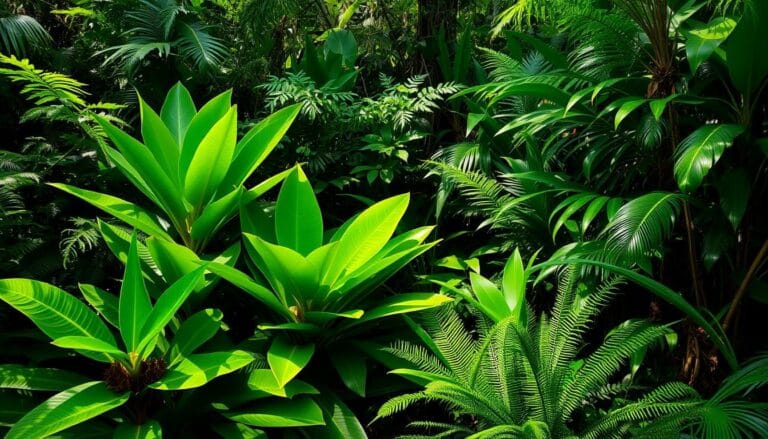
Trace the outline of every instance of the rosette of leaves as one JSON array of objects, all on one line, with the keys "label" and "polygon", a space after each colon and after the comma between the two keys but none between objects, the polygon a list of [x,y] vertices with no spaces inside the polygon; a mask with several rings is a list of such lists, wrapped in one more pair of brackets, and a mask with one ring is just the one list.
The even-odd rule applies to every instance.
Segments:
[{"label": "rosette of leaves", "polygon": [[258,328],[276,335],[268,348],[267,359],[279,388],[288,385],[309,363],[319,347],[327,353],[344,384],[358,395],[365,395],[366,369],[364,357],[353,345],[354,336],[372,322],[389,316],[413,312],[438,306],[452,299],[442,294],[415,292],[385,296],[377,293],[377,287],[414,259],[434,246],[437,242],[424,243],[433,227],[421,227],[395,235],[395,231],[409,204],[409,194],[398,195],[376,203],[354,216],[334,231],[325,232],[321,211],[312,188],[300,166],[296,166],[285,180],[279,193],[272,218],[258,206],[245,204],[240,215],[252,276],[224,264],[212,262],[206,265],[208,269],[262,302],[274,315],[272,323],[262,323]]},{"label": "rosette of leaves", "polygon": [[[254,355],[241,350],[196,353],[197,349],[213,337],[220,329],[222,316],[219,310],[205,309],[183,320],[175,315],[203,276],[204,266],[182,277],[153,300],[145,287],[139,261],[137,239],[133,235],[119,297],[91,285],[80,285],[80,291],[97,313],[76,297],[50,284],[26,279],[0,279],[0,299],[28,317],[58,347],[71,350],[103,366],[101,379],[95,380],[65,370],[29,367],[18,364],[0,365],[0,386],[4,390],[58,392],[16,419],[3,420],[10,428],[5,438],[42,438],[73,427],[72,433],[91,431],[115,431],[135,437],[161,437],[160,408],[171,405],[185,390],[201,387],[213,379],[245,367],[254,361]],[[26,395],[15,395],[19,406],[24,408],[34,401]],[[73,365],[79,365],[81,359],[68,356]],[[81,370],[100,370],[97,364]]]},{"label": "rosette of leaves", "polygon": [[231,105],[231,90],[224,92],[197,109],[187,89],[179,83],[170,90],[158,114],[140,98],[142,142],[101,118],[97,120],[116,147],[104,147],[104,154],[120,172],[165,215],[160,217],[137,205],[112,195],[99,193],[62,184],[51,185],[80,198],[148,235],[174,242],[173,233],[192,251],[201,252],[223,226],[236,215],[240,202],[256,199],[267,190],[279,183],[286,174],[278,174],[249,189],[245,189],[243,185],[275,147],[288,129],[299,111],[299,106],[287,107],[269,116],[254,126],[238,142],[237,137],[237,106]]}]

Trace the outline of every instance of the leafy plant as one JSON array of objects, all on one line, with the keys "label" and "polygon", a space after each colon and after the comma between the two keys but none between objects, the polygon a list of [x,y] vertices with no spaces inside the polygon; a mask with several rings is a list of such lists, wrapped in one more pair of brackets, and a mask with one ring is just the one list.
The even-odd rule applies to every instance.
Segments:
[{"label": "leafy plant", "polygon": [[[544,313],[537,319],[526,320],[515,312],[490,325],[481,317],[477,323],[478,339],[472,337],[455,311],[444,308],[433,318],[414,328],[424,346],[399,341],[389,351],[407,362],[410,366],[391,371],[422,387],[422,391],[394,397],[380,408],[378,417],[390,416],[420,401],[437,401],[452,409],[458,417],[449,423],[415,422],[411,426],[431,429],[435,436],[495,437],[502,435],[565,437],[573,435],[592,437],[603,415],[593,415],[586,425],[574,425],[579,412],[603,398],[619,402],[616,396],[632,388],[632,377],[639,366],[644,351],[671,332],[668,328],[645,321],[630,320],[610,331],[603,342],[588,354],[583,352],[583,338],[597,314],[614,296],[620,283],[614,279],[593,288],[576,281],[575,271],[570,271],[561,278],[554,307],[549,314]],[[624,402],[625,411],[635,410],[637,417],[604,432],[612,437],[624,437],[629,428],[648,420],[633,402]],[[657,400],[648,410],[659,414],[677,411],[668,403],[679,396],[663,387],[655,393]],[[622,381],[612,383],[611,378],[631,358],[631,374]],[[477,422],[472,428],[459,420],[469,415]],[[479,299],[485,293],[482,288],[475,291]]]},{"label": "leafy plant", "polygon": [[[215,310],[204,310],[182,321],[175,316],[204,274],[203,266],[181,278],[158,296],[153,304],[144,282],[139,261],[137,238],[133,234],[119,297],[91,285],[79,285],[84,297],[97,310],[98,315],[74,296],[49,284],[26,279],[7,279],[0,281],[0,299],[28,317],[57,347],[73,350],[91,360],[106,364],[103,381],[93,381],[65,371],[24,367],[19,365],[3,365],[3,388],[60,391],[15,421],[6,438],[41,438],[81,424],[127,404],[131,406],[117,430],[138,433],[149,428],[159,435],[160,427],[147,410],[151,403],[150,393],[161,390],[163,397],[173,399],[172,392],[200,387],[215,378],[245,367],[255,359],[251,354],[238,350],[202,353],[193,353],[217,332],[220,325],[221,313]],[[110,326],[119,332],[122,348],[116,340]],[[175,335],[166,332],[167,327],[175,327]]]},{"label": "leafy plant", "polygon": [[[244,205],[241,216],[246,248],[254,273],[253,278],[238,270],[219,263],[208,263],[208,269],[251,295],[268,307],[277,319],[272,323],[260,323],[259,329],[293,337],[278,336],[271,344],[267,357],[280,386],[284,386],[308,364],[316,348],[337,349],[341,359],[342,351],[351,349],[350,345],[341,343],[345,338],[353,336],[362,326],[388,316],[412,312],[437,306],[451,299],[443,295],[428,293],[398,293],[385,298],[374,294],[382,283],[414,259],[434,246],[437,242],[423,244],[433,228],[421,227],[393,236],[400,220],[408,207],[409,194],[398,195],[376,203],[353,217],[325,238],[322,214],[310,184],[301,168],[297,165],[290,173],[282,185],[272,217],[268,217],[256,203]],[[352,368],[340,362],[334,364],[342,379],[353,390],[362,395],[365,387],[365,369],[362,364]]]},{"label": "leafy plant", "polygon": [[[237,137],[237,107],[230,104],[231,92],[222,93],[197,110],[189,93],[183,85],[178,84],[169,91],[159,115],[142,100],[141,107],[143,144],[101,117],[96,119],[117,148],[105,146],[103,152],[113,164],[138,190],[166,215],[166,219],[182,242],[194,252],[201,252],[216,234],[236,214],[240,199],[253,200],[278,183],[285,173],[273,177],[247,190],[242,187],[251,175],[275,147],[290,126],[298,111],[298,107],[288,107],[268,117],[255,126],[238,142]],[[169,231],[153,214],[134,204],[116,197],[62,184],[53,184],[53,186],[78,197],[149,235],[169,241],[173,240]]]}]

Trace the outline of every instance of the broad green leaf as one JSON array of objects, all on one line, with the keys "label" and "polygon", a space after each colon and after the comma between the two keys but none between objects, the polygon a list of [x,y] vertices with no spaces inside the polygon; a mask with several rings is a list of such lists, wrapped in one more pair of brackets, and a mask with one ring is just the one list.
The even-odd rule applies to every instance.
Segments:
[{"label": "broad green leaf", "polygon": [[[25,279],[2,279],[0,283],[0,299],[26,316],[44,333],[52,339],[68,336],[86,336],[96,338],[112,344],[116,342],[108,328],[89,307],[68,293],[54,286],[41,282]],[[111,361],[108,355],[83,352],[84,355],[99,361]]]},{"label": "broad green leaf", "polygon": [[88,420],[122,405],[128,400],[130,393],[116,394],[100,381],[81,384],[53,396],[28,413],[14,425],[5,437],[9,439],[32,439],[43,438]]},{"label": "broad green leaf", "polygon": [[[186,247],[173,242],[151,237],[146,240],[146,247],[153,260],[157,265],[167,284],[171,284],[199,267],[200,259],[193,251]],[[202,287],[203,284],[201,280],[197,286]]]},{"label": "broad green leaf", "polygon": [[245,192],[241,186],[229,193],[223,196],[205,207],[202,213],[192,225],[191,230],[191,235],[192,239],[200,241],[208,241],[213,238],[218,230],[228,222],[232,218],[239,208],[241,195]]},{"label": "broad green leaf", "polygon": [[345,386],[359,396],[365,397],[367,373],[366,357],[349,346],[345,346],[344,349],[336,349],[329,355],[335,368]]},{"label": "broad green leaf", "polygon": [[201,267],[196,270],[186,275],[174,283],[160,296],[150,314],[148,315],[140,333],[140,341],[138,345],[139,351],[142,351],[163,329],[170,321],[192,292],[203,276],[205,270]]},{"label": "broad green leaf", "polygon": [[161,426],[156,420],[150,420],[140,425],[136,425],[128,421],[122,423],[115,428],[113,439],[162,439],[162,431]]},{"label": "broad green leaf", "polygon": [[173,218],[183,218],[186,212],[178,186],[178,182],[172,180],[166,173],[157,161],[151,151],[144,145],[134,138],[112,125],[104,119],[96,116],[97,121],[118,149],[127,163],[139,172],[144,181],[161,204],[162,208]]},{"label": "broad green leaf", "polygon": [[296,104],[284,108],[268,116],[253,127],[237,144],[234,157],[228,173],[222,185],[223,190],[232,187],[237,187],[245,183],[247,179],[258,167],[277,145],[289,128],[300,111],[302,104]]},{"label": "broad green leaf", "polygon": [[322,245],[323,235],[323,223],[320,208],[311,185],[300,166],[296,166],[295,170],[284,181],[278,197],[275,209],[275,231],[278,244],[291,249],[305,256]]},{"label": "broad green leaf", "polygon": [[510,314],[510,310],[505,301],[502,292],[497,288],[495,284],[486,278],[474,272],[470,272],[470,282],[474,293],[478,301],[483,307],[484,310],[489,310],[493,313],[487,316],[497,322],[502,320]]},{"label": "broad green leaf", "polygon": [[221,326],[221,322],[223,315],[220,310],[212,309],[206,309],[196,313],[184,321],[180,326],[175,335],[168,351],[168,363],[172,365],[176,363],[184,357],[188,356],[196,349],[202,345],[217,333]]},{"label": "broad green leaf", "polygon": [[157,222],[154,215],[131,203],[113,196],[90,191],[59,183],[49,183],[50,185],[79,198],[134,227],[150,235],[157,236],[169,240],[173,240],[161,225]]},{"label": "broad green leaf", "polygon": [[737,168],[728,170],[724,173],[717,183],[717,187],[720,198],[720,207],[726,215],[734,230],[738,230],[741,221],[746,211],[752,188],[752,184],[744,168]]},{"label": "broad green leaf", "polygon": [[660,120],[669,103],[678,97],[678,94],[673,94],[664,98],[657,99],[653,99],[649,101],[649,106],[654,117],[656,121]]},{"label": "broad green leaf", "polygon": [[735,86],[743,95],[748,96],[758,90],[768,74],[768,57],[764,56],[768,48],[768,28],[765,24],[768,20],[768,2],[762,1],[755,1],[750,4],[749,11],[744,13],[725,44],[725,48],[727,55],[727,67],[731,78]]},{"label": "broad green leaf", "polygon": [[363,426],[349,407],[331,392],[328,392],[316,398],[317,402],[323,411],[325,423],[324,427],[311,430],[312,439],[342,439],[353,438],[366,439],[367,435]]},{"label": "broad green leaf", "polygon": [[82,336],[66,336],[55,339],[51,343],[62,348],[77,350],[103,353],[120,357],[126,357],[126,355],[114,345],[92,337]]},{"label": "broad green leaf", "polygon": [[503,273],[502,288],[504,299],[508,308],[512,314],[516,316],[517,322],[522,325],[526,325],[527,321],[526,308],[526,281],[525,268],[519,250],[516,248],[512,256],[505,265]]},{"label": "broad green leaf", "polygon": [[736,26],[736,21],[728,17],[717,17],[708,23],[702,26],[683,32],[686,38],[685,47],[688,60],[692,73],[696,73],[700,65],[709,58],[712,54],[728,37]]},{"label": "broad green leaf", "polygon": [[348,319],[359,319],[364,315],[364,311],[360,309],[339,312],[317,311],[306,311],[304,314],[305,321],[319,325],[323,325],[333,320],[341,318]]},{"label": "broad green leaf", "polygon": [[670,234],[679,210],[682,197],[680,193],[651,192],[632,200],[620,208],[615,216],[602,232],[607,240],[606,248],[613,253],[633,262],[641,258],[649,252],[657,249]]},{"label": "broad green leaf", "polygon": [[256,427],[296,427],[324,425],[323,414],[319,406],[311,399],[307,397],[299,397],[292,399],[280,399],[257,403],[237,411],[225,413],[224,415],[237,422]]},{"label": "broad green leaf", "polygon": [[581,231],[582,235],[584,235],[593,221],[598,215],[609,200],[610,198],[606,196],[600,196],[591,202],[585,211],[582,217],[581,227]]},{"label": "broad green leaf", "polygon": [[184,177],[184,196],[197,210],[210,200],[225,176],[232,159],[236,142],[237,130],[237,106],[233,106],[210,130],[201,141],[194,154]]},{"label": "broad green leaf", "polygon": [[351,326],[390,316],[414,312],[440,306],[454,300],[446,295],[429,293],[400,293],[380,301],[378,305],[368,311],[360,319],[349,322]]},{"label": "broad green leaf", "polygon": [[176,140],[158,114],[139,96],[139,101],[141,124],[141,131],[144,143],[152,153],[159,164],[171,181],[178,184],[179,180],[178,175],[178,168],[180,148]]},{"label": "broad green leaf", "polygon": [[[97,218],[98,226],[104,241],[117,259],[125,265],[127,262],[131,241],[131,237],[132,233],[123,228],[111,225]],[[163,280],[159,269],[146,245],[139,241],[137,243],[139,256],[141,264],[141,270],[146,279],[154,286],[166,284]]]},{"label": "broad green leaf", "polygon": [[7,389],[14,389],[36,391],[61,391],[83,383],[88,380],[86,378],[77,374],[64,370],[45,368],[33,368],[12,364],[4,364],[0,366],[0,388]]},{"label": "broad green leaf", "polygon": [[84,297],[88,302],[99,314],[103,318],[112,325],[116,327],[118,326],[118,298],[110,293],[92,285],[86,284],[79,284],[78,286]]},{"label": "broad green leaf", "polygon": [[295,344],[282,337],[277,337],[272,343],[267,354],[267,361],[279,385],[284,386],[289,382],[308,364],[314,353],[315,349],[314,344],[307,344],[303,345]]},{"label": "broad green leaf", "polygon": [[615,116],[614,127],[617,130],[622,121],[627,117],[635,110],[645,103],[647,100],[640,98],[636,98],[625,102],[620,106]]},{"label": "broad green leaf", "polygon": [[231,93],[231,89],[215,97],[208,102],[197,112],[189,123],[187,130],[185,134],[180,157],[179,168],[179,177],[183,180],[200,144],[215,124],[226,115],[230,109]]},{"label": "broad green leaf", "polygon": [[246,249],[251,258],[273,287],[286,303],[301,300],[311,301],[318,291],[320,274],[316,265],[295,251],[287,247],[278,246],[267,242],[256,236],[245,234]]},{"label": "broad green leaf", "polygon": [[[242,201],[243,206],[247,205],[282,182],[294,169],[290,168],[266,179],[249,189],[243,194]],[[272,234],[275,233],[273,229]]]},{"label": "broad green leaf", "polygon": [[706,125],[696,130],[679,144],[675,152],[674,174],[680,189],[684,192],[693,192],[698,188],[711,169],[718,161],[726,148],[731,146],[735,138],[745,130],[743,126],[730,124]]},{"label": "broad green leaf", "polygon": [[468,136],[481,121],[486,118],[486,113],[467,113],[467,119],[466,136]]},{"label": "broad green leaf", "polygon": [[277,240],[275,236],[275,224],[274,217],[269,216],[264,210],[261,202],[257,201],[249,204],[242,204],[239,215],[241,226],[241,232],[257,236],[270,243],[276,244]]},{"label": "broad green leaf", "polygon": [[342,273],[353,272],[366,263],[383,248],[392,236],[409,203],[409,194],[404,194],[389,198],[375,204],[364,211],[349,225],[339,240],[334,253],[324,268],[323,283],[327,285],[333,285]]},{"label": "broad green leaf", "polygon": [[251,389],[282,397],[292,398],[297,395],[302,394],[319,394],[320,392],[310,385],[302,381],[295,379],[284,386],[280,386],[273,373],[270,369],[255,369],[249,373],[248,380],[248,387]]},{"label": "broad green leaf", "polygon": [[271,310],[276,312],[286,318],[292,319],[293,315],[275,296],[271,291],[255,281],[244,273],[230,266],[218,263],[211,262],[206,265],[206,269],[241,289],[269,307]]},{"label": "broad green leaf", "polygon": [[176,145],[181,149],[187,128],[197,112],[192,98],[188,90],[179,82],[171,88],[166,97],[160,112],[160,116],[176,141]]},{"label": "broad green leaf", "polygon": [[148,386],[158,390],[181,390],[194,388],[202,386],[217,377],[234,372],[250,364],[255,358],[249,353],[244,351],[236,350],[231,352],[218,352],[199,354],[192,354],[184,358],[174,367],[169,370],[164,377]]},{"label": "broad green leaf", "polygon": [[132,237],[126,267],[119,298],[119,324],[120,332],[128,353],[137,352],[137,348],[140,341],[141,329],[152,309],[150,299],[144,283],[139,262],[136,233]]}]

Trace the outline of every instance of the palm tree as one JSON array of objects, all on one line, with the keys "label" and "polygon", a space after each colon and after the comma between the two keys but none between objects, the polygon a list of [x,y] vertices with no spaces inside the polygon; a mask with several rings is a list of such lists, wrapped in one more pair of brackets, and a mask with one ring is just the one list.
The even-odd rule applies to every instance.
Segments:
[{"label": "palm tree", "polygon": [[27,57],[32,53],[42,50],[50,46],[52,40],[50,36],[40,23],[30,16],[18,13],[18,9],[12,8],[12,4],[3,2],[0,6],[0,51],[6,54],[15,55],[19,57]]}]

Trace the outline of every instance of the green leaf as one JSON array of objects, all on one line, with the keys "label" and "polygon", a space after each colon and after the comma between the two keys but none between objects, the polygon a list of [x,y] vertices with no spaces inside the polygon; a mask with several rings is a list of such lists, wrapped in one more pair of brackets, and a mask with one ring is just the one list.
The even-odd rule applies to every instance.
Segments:
[{"label": "green leaf", "polygon": [[302,104],[296,104],[284,108],[268,116],[253,127],[237,144],[233,160],[228,173],[222,184],[224,190],[244,184],[248,178],[268,156],[286,133],[301,110]]},{"label": "green leaf", "polygon": [[[103,239],[111,251],[124,266],[127,262],[131,241],[131,237],[132,233],[120,227],[114,226],[99,219],[98,218],[97,223]],[[164,282],[160,275],[160,271],[151,254],[146,245],[138,241],[138,251],[141,264],[141,270],[147,280],[148,280],[154,285],[163,285]],[[147,238],[149,240],[156,238]]]},{"label": "green leaf", "polygon": [[284,386],[280,386],[273,373],[270,369],[256,369],[251,371],[248,377],[248,388],[273,395],[288,398],[292,398],[297,395],[302,394],[319,394],[319,391],[310,385],[302,381],[295,379]]},{"label": "green leaf", "polygon": [[734,230],[737,230],[746,211],[752,187],[751,181],[744,168],[729,169],[718,181],[717,187],[720,198],[720,206],[730,222]]},{"label": "green leaf", "polygon": [[685,192],[693,192],[698,188],[710,170],[718,161],[726,148],[731,146],[735,138],[745,130],[741,125],[723,124],[721,125],[706,125],[696,130],[679,144],[675,152],[674,174],[680,189]]},{"label": "green leaf", "polygon": [[9,439],[34,439],[46,437],[70,427],[79,424],[122,405],[128,400],[131,392],[126,392],[120,395],[109,390],[103,382],[97,381],[82,384],[64,391],[53,396],[28,413],[14,425],[5,437]]},{"label": "green leaf", "polygon": [[62,348],[103,353],[120,357],[126,357],[126,355],[114,345],[92,337],[82,336],[65,336],[53,340],[52,344]]},{"label": "green leaf", "polygon": [[194,388],[202,386],[217,377],[236,371],[250,364],[255,359],[250,353],[239,350],[229,352],[218,352],[190,355],[183,359],[162,378],[149,386],[158,390],[181,390]]},{"label": "green leaf", "polygon": [[623,103],[618,110],[615,116],[614,127],[617,130],[622,121],[631,114],[634,110],[638,108],[646,102],[646,100],[641,98],[634,98]]},{"label": "green leaf", "polygon": [[299,345],[290,342],[286,339],[282,337],[277,337],[272,343],[267,354],[267,361],[279,385],[284,386],[289,382],[308,364],[314,353],[315,349],[314,344]]},{"label": "green leaf", "polygon": [[210,130],[201,141],[194,154],[184,176],[184,196],[194,207],[198,209],[208,202],[216,191],[219,185],[223,180],[230,165],[236,144],[237,128],[237,106],[233,106]]},{"label": "green leaf", "polygon": [[353,272],[365,264],[384,247],[393,234],[409,203],[409,194],[402,194],[379,202],[368,208],[352,221],[339,240],[334,253],[329,262],[322,279],[324,285],[332,285],[342,273],[348,273]]},{"label": "green leaf", "polygon": [[32,368],[11,364],[4,364],[0,366],[0,388],[7,389],[14,389],[36,391],[61,391],[85,382],[86,378],[77,374],[64,370],[45,368]]},{"label": "green leaf", "polygon": [[184,136],[191,121],[194,117],[196,113],[195,105],[189,91],[185,88],[181,82],[179,82],[171,88],[166,97],[161,110],[160,115],[164,123],[168,128],[176,142],[177,147],[180,149],[183,144]]},{"label": "green leaf", "polygon": [[768,3],[764,1],[755,1],[750,4],[748,11],[743,14],[736,27],[732,32],[725,46],[727,54],[727,67],[732,80],[737,89],[744,95],[748,96],[758,90],[768,73],[768,59],[765,55],[768,50],[768,27],[764,24],[768,22]]},{"label": "green leaf", "polygon": [[113,439],[162,439],[162,431],[161,426],[156,420],[150,420],[140,425],[136,425],[128,421],[123,422],[115,428]]},{"label": "green leaf", "polygon": [[293,315],[275,296],[270,290],[259,284],[244,273],[232,267],[218,263],[211,262],[206,265],[206,269],[236,286],[252,296],[285,318],[292,319]]},{"label": "green leaf", "polygon": [[[146,245],[147,249],[163,276],[167,284],[172,283],[189,273],[197,269],[200,263],[200,259],[191,249],[173,242],[151,237],[146,240]],[[197,285],[202,288],[203,284],[202,281]]]},{"label": "green leaf", "polygon": [[512,256],[505,265],[503,273],[502,288],[504,299],[509,310],[516,318],[517,323],[525,326],[527,322],[526,307],[526,277],[525,268],[518,248],[516,248]]},{"label": "green leaf", "polygon": [[291,249],[305,256],[322,245],[323,237],[323,223],[320,208],[311,185],[299,165],[294,170],[284,181],[278,197],[275,209],[275,231],[278,244]]},{"label": "green leaf", "polygon": [[288,303],[296,301],[310,301],[315,298],[318,291],[320,274],[317,265],[290,248],[270,244],[256,236],[245,234],[246,249],[250,257],[269,281],[273,288],[281,297],[284,303]]},{"label": "green leaf", "polygon": [[[44,333],[52,339],[68,336],[87,336],[99,339],[108,343],[115,344],[114,338],[105,324],[85,304],[66,292],[54,286],[41,282],[25,279],[2,279],[0,283],[0,299],[26,316]],[[98,361],[111,362],[110,357],[104,354],[83,352],[83,354]]]},{"label": "green leaf", "polygon": [[179,182],[178,173],[178,168],[180,148],[176,140],[165,124],[153,109],[139,96],[139,101],[141,124],[141,130],[144,143],[154,156],[156,160],[174,184]]},{"label": "green leaf", "polygon": [[335,368],[345,386],[359,396],[365,397],[367,372],[366,357],[361,353],[354,350],[349,346],[345,346],[345,349],[338,349],[329,354]]},{"label": "green leaf", "polygon": [[137,171],[163,209],[173,218],[184,218],[186,211],[179,190],[178,182],[171,179],[162,168],[150,150],[144,145],[129,135],[117,128],[101,117],[94,116],[104,131],[117,147],[125,160],[133,169]]},{"label": "green leaf", "polygon": [[486,278],[474,272],[470,272],[470,282],[474,293],[478,301],[483,306],[482,310],[489,311],[493,314],[487,316],[497,322],[502,320],[509,315],[510,310],[505,302],[502,292],[497,288],[495,284]]},{"label": "green leaf", "polygon": [[363,426],[349,407],[332,393],[328,392],[316,398],[317,401],[323,411],[325,423],[324,427],[311,431],[312,439],[340,439],[355,438],[364,439],[368,437]]},{"label": "green leaf", "polygon": [[174,316],[178,310],[183,304],[203,277],[204,269],[201,267],[183,277],[170,286],[158,299],[150,314],[148,315],[140,333],[140,341],[138,345],[138,351],[140,352],[158,335]]},{"label": "green leaf", "polygon": [[425,293],[400,293],[380,301],[376,306],[365,313],[360,319],[352,321],[348,324],[353,325],[365,323],[374,320],[394,315],[409,313],[440,306],[453,300],[449,297],[441,294]]},{"label": "green leaf", "polygon": [[179,165],[179,176],[183,179],[186,174],[191,162],[197,151],[200,144],[215,124],[226,115],[230,108],[231,94],[231,90],[227,90],[209,101],[195,115],[190,122],[184,137]]},{"label": "green leaf", "polygon": [[225,413],[224,415],[237,422],[256,427],[300,427],[320,425],[324,425],[323,414],[319,406],[311,399],[307,397],[298,397],[293,399],[281,399],[253,404],[242,410]]},{"label": "green leaf", "polygon": [[175,335],[168,351],[168,363],[171,365],[175,364],[184,357],[186,357],[216,334],[220,328],[223,315],[220,310],[212,309],[206,309],[196,313],[184,321],[180,326]]},{"label": "green leaf", "polygon": [[237,211],[240,205],[240,199],[245,190],[241,187],[239,187],[208,205],[204,209],[202,213],[192,225],[191,230],[191,235],[192,239],[202,241],[207,241],[213,238],[218,230],[228,222],[234,215]]},{"label": "green leaf", "polygon": [[644,256],[647,252],[657,249],[671,232],[676,217],[678,213],[682,197],[680,194],[660,192],[652,192],[632,200],[621,207],[614,218],[605,228],[601,234],[607,238],[607,249],[616,254],[632,260]]},{"label": "green leaf", "polygon": [[686,38],[685,47],[688,60],[692,73],[696,73],[699,66],[708,59],[711,55],[728,37],[736,26],[736,21],[728,17],[716,17],[708,23],[690,30],[682,32]]},{"label": "green leaf", "polygon": [[172,241],[172,239],[161,225],[155,220],[155,216],[139,207],[131,203],[113,196],[90,191],[59,183],[48,183],[50,185],[79,198],[134,227],[150,235],[157,236]]},{"label": "green leaf", "polygon": [[88,302],[99,314],[103,318],[112,325],[116,327],[118,326],[118,298],[110,293],[92,285],[86,284],[79,284],[78,286],[84,297]]},{"label": "green leaf", "polygon": [[141,329],[152,309],[149,295],[144,284],[139,262],[136,233],[132,237],[126,267],[119,298],[119,324],[120,332],[128,353],[137,352],[137,348],[140,341]]}]

